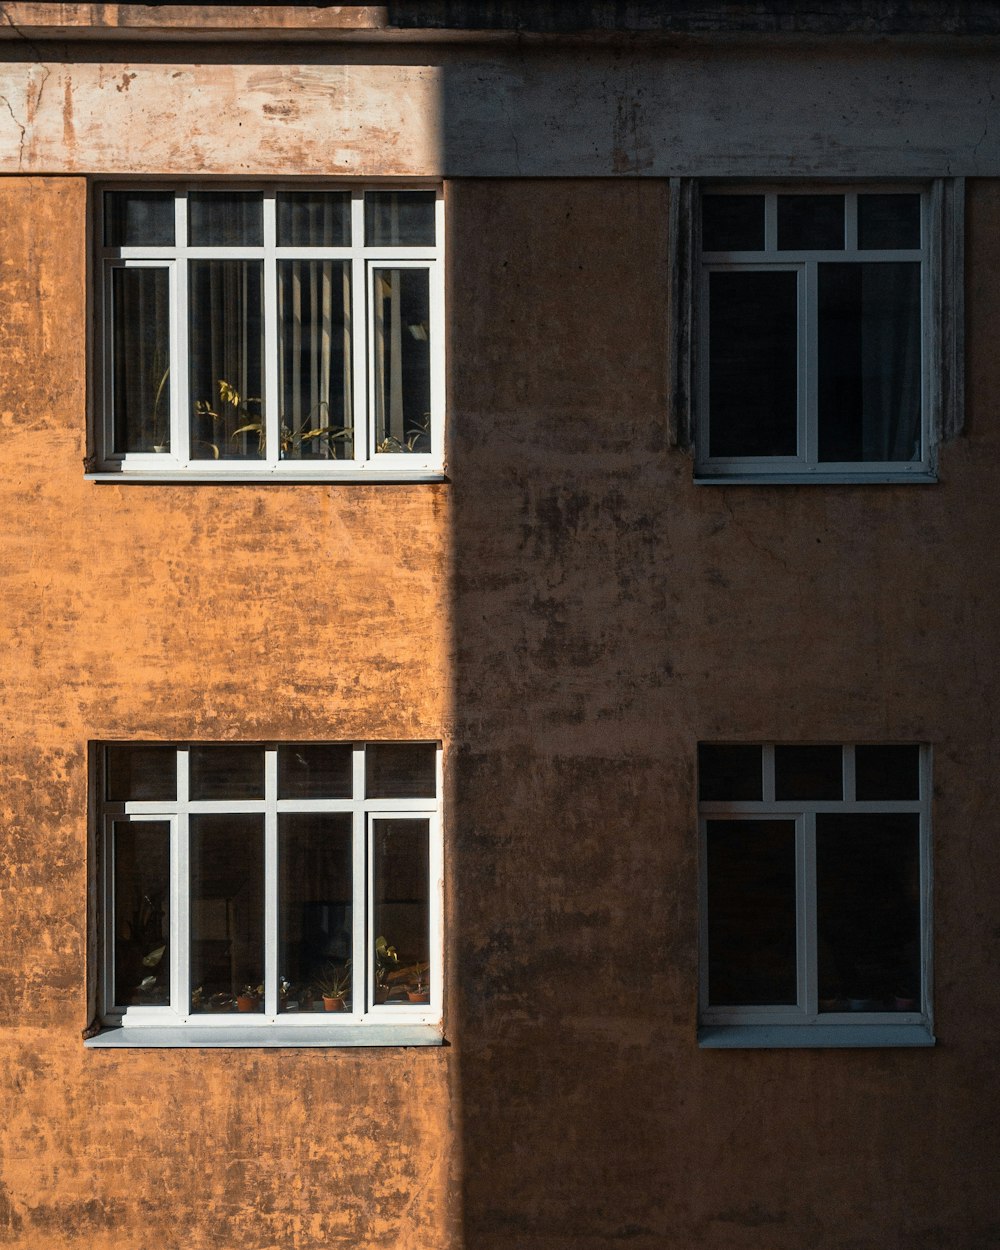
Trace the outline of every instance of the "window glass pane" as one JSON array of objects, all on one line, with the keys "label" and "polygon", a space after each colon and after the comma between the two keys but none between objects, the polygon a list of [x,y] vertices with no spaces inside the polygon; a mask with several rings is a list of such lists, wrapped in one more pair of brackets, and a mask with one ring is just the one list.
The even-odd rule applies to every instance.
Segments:
[{"label": "window glass pane", "polygon": [[245,799],[264,799],[264,749],[259,746],[237,745],[217,746],[193,746],[189,753],[190,798],[197,800]]},{"label": "window glass pane", "polygon": [[818,963],[820,1011],[919,1010],[921,989],[919,817],[915,814],[820,814],[816,816]]},{"label": "window glass pane", "polygon": [[113,825],[114,945],[114,971],[113,1004],[123,1007],[134,1005],[170,1005],[169,919],[170,915],[170,825],[167,821],[135,822],[119,819]]},{"label": "window glass pane", "polygon": [[189,245],[194,246],[261,246],[263,242],[262,192],[257,191],[235,192],[191,191],[188,196],[189,222]]},{"label": "window glass pane", "polygon": [[146,800],[163,800],[172,801],[176,799],[176,768],[177,752],[174,746],[155,744],[117,744],[106,747],[107,798],[111,801]]},{"label": "window glass pane", "polygon": [[352,1000],[352,818],[350,813],[280,814],[279,818],[279,1011],[349,1010]]},{"label": "window glass pane", "polygon": [[911,461],[921,458],[921,319],[920,266],[918,262],[885,263],[825,264],[818,265],[818,379],[819,457],[820,461]]},{"label": "window glass pane", "polygon": [[778,195],[777,203],[778,250],[840,250],[844,248],[844,197],[840,195]]},{"label": "window glass pane", "polygon": [[714,457],[765,456],[795,456],[797,449],[797,274],[793,271],[764,272],[714,272],[710,274],[709,355],[710,455]]},{"label": "window glass pane", "polygon": [[297,247],[316,246],[332,247],[350,245],[351,197],[347,192],[304,191],[281,191],[276,194],[277,245]]},{"label": "window glass pane", "polygon": [[365,242],[367,246],[433,246],[435,242],[435,195],[434,191],[412,192],[379,191],[365,193]]},{"label": "window glass pane", "polygon": [[762,801],[762,751],[760,746],[700,744],[698,750],[699,772],[699,798],[705,801]]},{"label": "window glass pane", "polygon": [[429,822],[425,820],[378,818],[372,820],[374,884],[374,931],[376,935],[374,996],[376,1003],[427,1003],[429,995]]},{"label": "window glass pane", "polygon": [[350,265],[346,262],[323,260],[280,260],[277,265],[279,297],[279,383],[281,398],[281,458],[286,459],[352,459],[353,447]]},{"label": "window glass pane", "polygon": [[191,815],[190,820],[190,980],[192,1012],[263,1011],[264,942],[263,927],[263,857],[264,847],[263,816],[245,815]]},{"label": "window glass pane", "polygon": [[921,244],[921,198],[919,194],[858,194],[858,245],[860,249],[920,248]]},{"label": "window glass pane", "polygon": [[919,747],[911,745],[873,746],[858,745],[855,749],[855,764],[856,798],[860,801],[919,800]]},{"label": "window glass pane", "polygon": [[436,746],[432,743],[385,743],[369,745],[366,749],[366,798],[430,798],[436,795]]},{"label": "window glass pane", "polygon": [[429,271],[421,269],[375,269],[374,274],[374,317],[375,431],[376,453],[426,453],[431,450],[430,409]]},{"label": "window glass pane", "polygon": [[170,390],[169,367],[170,332],[169,313],[169,271],[165,268],[116,267],[112,271],[112,374],[114,449],[116,453],[168,451],[170,442]]},{"label": "window glass pane", "polygon": [[838,746],[775,746],[775,796],[777,800],[843,800],[842,748]]},{"label": "window glass pane", "polygon": [[796,954],[795,825],[788,819],[737,821],[711,820],[707,822],[707,869],[709,1000],[711,1005],[789,1005],[797,1002]]},{"label": "window glass pane", "polygon": [[190,380],[192,401],[191,454],[194,459],[257,459],[265,454],[262,298],[262,262],[235,260],[197,260],[189,263]]},{"label": "window glass pane", "polygon": [[278,796],[283,799],[296,798],[351,798],[353,794],[353,750],[351,744],[291,744],[278,747]]},{"label": "window glass pane", "polygon": [[104,245],[122,247],[174,246],[175,241],[175,221],[174,196],[171,191],[130,190],[104,192]]},{"label": "window glass pane", "polygon": [[765,199],[763,195],[705,195],[702,200],[702,250],[707,251],[763,250],[765,237]]}]

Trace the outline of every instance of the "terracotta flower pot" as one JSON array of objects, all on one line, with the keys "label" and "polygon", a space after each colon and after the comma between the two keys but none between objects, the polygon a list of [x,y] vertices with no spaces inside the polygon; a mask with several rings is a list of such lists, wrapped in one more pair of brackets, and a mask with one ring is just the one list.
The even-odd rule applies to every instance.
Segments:
[{"label": "terracotta flower pot", "polygon": [[429,990],[407,990],[407,997],[410,1003],[423,1003],[425,1004],[429,1002]]},{"label": "terracotta flower pot", "polygon": [[238,1011],[243,1012],[252,1012],[256,1010],[258,1005],[258,1000],[254,997],[247,995],[239,995],[236,1000]]},{"label": "terracotta flower pot", "polygon": [[346,1003],[344,997],[331,997],[323,995],[324,1010],[328,1012],[343,1012],[347,1010]]}]

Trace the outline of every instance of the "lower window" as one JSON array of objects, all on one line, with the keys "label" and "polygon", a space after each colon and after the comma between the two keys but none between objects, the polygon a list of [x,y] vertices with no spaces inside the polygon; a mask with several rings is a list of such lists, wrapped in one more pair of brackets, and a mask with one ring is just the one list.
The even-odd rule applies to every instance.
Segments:
[{"label": "lower window", "polygon": [[412,1026],[438,1026],[441,1014],[441,921],[440,748],[432,743],[308,743],[263,745],[141,744],[108,744],[100,750],[102,904],[102,1023],[132,1031],[185,1030],[238,1039],[276,1030],[293,1044],[317,1044],[318,1030],[329,1041],[353,1032],[355,1045],[366,1031],[385,1040],[420,1041]]},{"label": "lower window", "polygon": [[919,745],[748,745],[702,744],[699,749],[701,906],[700,1041],[708,1045],[931,1045],[929,991],[930,941],[929,880],[930,750]]}]

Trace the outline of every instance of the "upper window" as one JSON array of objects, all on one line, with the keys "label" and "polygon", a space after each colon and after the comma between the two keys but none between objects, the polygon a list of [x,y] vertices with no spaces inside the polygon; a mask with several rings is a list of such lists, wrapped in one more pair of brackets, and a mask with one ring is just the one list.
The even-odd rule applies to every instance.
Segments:
[{"label": "upper window", "polygon": [[917,745],[701,745],[699,749],[699,793],[702,893],[700,1002],[701,1042],[712,1045],[931,1045],[929,997],[930,927],[929,898],[929,751]]},{"label": "upper window", "polygon": [[201,187],[162,189],[145,186],[104,188],[99,195],[98,249],[101,344],[96,467],[104,471],[256,476],[436,473],[443,466],[443,287],[441,258],[443,203],[439,190]]},{"label": "upper window", "polygon": [[159,1044],[282,1041],[295,1045],[439,1040],[441,1009],[441,932],[440,749],[433,743],[334,743],[187,745],[107,744],[99,758],[102,968],[101,1017],[104,1024],[126,1026],[111,1038],[119,1045],[160,1037]]},{"label": "upper window", "polygon": [[700,477],[770,480],[928,478],[931,471],[929,424],[933,353],[930,192],[917,187],[793,189],[704,188],[701,196],[697,462]]}]

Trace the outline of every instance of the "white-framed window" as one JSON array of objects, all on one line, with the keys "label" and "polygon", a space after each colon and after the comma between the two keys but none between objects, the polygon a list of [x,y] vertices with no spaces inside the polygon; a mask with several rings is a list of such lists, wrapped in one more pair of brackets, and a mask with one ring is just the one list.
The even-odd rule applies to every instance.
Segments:
[{"label": "white-framed window", "polygon": [[416,1044],[439,1040],[442,1009],[442,929],[441,752],[438,744],[414,742],[237,744],[165,743],[103,743],[97,750],[100,967],[100,1021],[113,1030],[104,1044]]},{"label": "white-framed window", "polygon": [[753,479],[761,482],[934,480],[936,440],[942,424],[943,393],[954,381],[942,363],[955,334],[954,317],[946,312],[944,240],[959,228],[942,184],[904,185],[701,185],[696,216],[698,241],[695,430],[696,472],[700,481]]},{"label": "white-framed window", "polygon": [[443,196],[440,188],[256,186],[131,186],[99,185],[96,198],[98,367],[95,394],[95,473],[261,478],[435,476],[443,472],[444,349]]},{"label": "white-framed window", "polygon": [[764,745],[702,743],[699,747],[700,939],[700,1043],[717,1046],[863,1046],[932,1044],[930,1005],[931,918],[930,909],[930,840],[931,764],[929,747],[914,744]]}]

